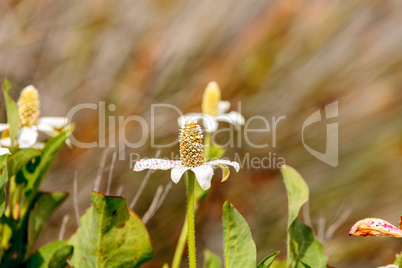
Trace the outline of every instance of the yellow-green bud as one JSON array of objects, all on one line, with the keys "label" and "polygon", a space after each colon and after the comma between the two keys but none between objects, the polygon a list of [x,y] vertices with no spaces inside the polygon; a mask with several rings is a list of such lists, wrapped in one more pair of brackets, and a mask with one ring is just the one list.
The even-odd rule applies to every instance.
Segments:
[{"label": "yellow-green bud", "polygon": [[24,88],[21,93],[18,102],[18,109],[20,121],[21,126],[30,126],[37,125],[40,113],[40,107],[39,96],[37,89],[31,85]]},{"label": "yellow-green bud", "polygon": [[207,86],[204,92],[202,103],[202,112],[203,114],[207,114],[212,116],[216,116],[218,113],[218,105],[221,99],[221,94],[220,89],[217,83],[215,82],[210,82]]}]

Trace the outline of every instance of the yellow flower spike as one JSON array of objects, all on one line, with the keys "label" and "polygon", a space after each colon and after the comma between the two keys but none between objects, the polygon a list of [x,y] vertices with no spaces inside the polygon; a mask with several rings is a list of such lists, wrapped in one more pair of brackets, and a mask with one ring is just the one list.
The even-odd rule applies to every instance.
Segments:
[{"label": "yellow flower spike", "polygon": [[179,138],[180,144],[180,159],[183,165],[189,167],[196,167],[202,165],[204,161],[203,152],[203,138],[202,131],[199,125],[193,121],[188,122],[182,127]]},{"label": "yellow flower spike", "polygon": [[207,85],[207,86],[204,92],[202,103],[202,113],[205,114],[213,116],[217,116],[218,114],[218,105],[221,99],[221,92],[219,87],[217,83],[213,81]]},{"label": "yellow flower spike", "polygon": [[18,109],[21,125],[28,127],[37,125],[40,113],[40,108],[39,95],[37,89],[31,85],[24,88],[21,93],[18,102]]}]

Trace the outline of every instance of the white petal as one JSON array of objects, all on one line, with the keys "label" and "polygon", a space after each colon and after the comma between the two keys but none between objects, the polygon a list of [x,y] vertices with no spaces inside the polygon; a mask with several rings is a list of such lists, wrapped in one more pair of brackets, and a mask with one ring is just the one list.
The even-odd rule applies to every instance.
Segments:
[{"label": "white petal", "polygon": [[179,127],[181,127],[187,122],[192,120],[193,121],[197,121],[204,116],[200,113],[190,113],[183,116],[180,116],[178,119],[178,123]]},{"label": "white petal", "polygon": [[220,115],[226,113],[229,109],[231,105],[229,101],[219,101],[218,106],[218,115]]},{"label": "white petal", "polygon": [[11,147],[11,138],[9,137],[5,138],[0,139],[0,146],[7,147]]},{"label": "white petal", "polygon": [[214,117],[210,115],[203,115],[203,126],[206,132],[211,133],[216,131],[218,127],[218,124],[215,118],[216,117]]},{"label": "white petal", "polygon": [[240,130],[240,126],[244,125],[245,121],[244,117],[239,113],[235,111],[233,111],[229,113],[216,116],[215,119],[218,121],[222,121],[227,122],[235,126],[236,130]]},{"label": "white petal", "polygon": [[31,148],[41,150],[43,150],[44,146],[45,148],[45,143],[43,142],[38,142],[36,143],[29,148]]},{"label": "white petal", "polygon": [[0,124],[0,132],[2,132],[7,129],[9,129],[9,125],[7,124]]},{"label": "white petal", "polygon": [[34,126],[30,126],[32,127],[22,127],[19,131],[18,136],[17,134],[19,148],[29,148],[35,144],[37,140],[38,136],[38,132],[36,127]]},{"label": "white petal", "polygon": [[172,169],[171,174],[171,178],[173,182],[177,184],[180,180],[184,172],[185,172],[191,168],[184,166],[179,166],[181,167],[176,167]]},{"label": "white petal", "polygon": [[158,169],[165,170],[173,168],[181,165],[181,161],[176,161],[161,159],[141,159],[136,162],[134,169],[134,171],[141,171],[146,169],[150,169],[154,170]]},{"label": "white petal", "polygon": [[239,171],[240,167],[239,163],[235,162],[236,161],[222,160],[213,160],[215,161],[211,161],[206,163],[205,164],[213,166],[220,164],[229,165],[234,167],[237,172]]},{"label": "white petal", "polygon": [[40,126],[47,127],[51,127],[57,129],[61,129],[67,125],[68,123],[68,119],[65,117],[43,117],[39,118],[37,126],[40,131],[41,131]]},{"label": "white petal", "polygon": [[8,148],[0,148],[0,155],[9,154],[11,154]]},{"label": "white petal", "polygon": [[55,132],[55,128],[47,124],[43,123],[38,123],[37,127],[39,131],[46,133],[53,132]]},{"label": "white petal", "polygon": [[60,132],[60,130],[64,128],[68,123],[68,119],[63,117],[42,117],[44,118],[39,118],[37,126],[38,130],[48,135],[53,137],[58,135]]},{"label": "white petal", "polygon": [[203,164],[203,165],[192,168],[191,169],[194,173],[199,184],[203,190],[205,190],[209,189],[211,185],[211,181],[214,173],[213,172],[213,167],[207,164]]}]

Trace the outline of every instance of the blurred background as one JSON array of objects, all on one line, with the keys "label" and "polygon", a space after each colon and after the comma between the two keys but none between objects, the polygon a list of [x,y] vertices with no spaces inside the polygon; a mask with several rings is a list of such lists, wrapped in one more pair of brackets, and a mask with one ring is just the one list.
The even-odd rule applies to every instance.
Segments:
[{"label": "blurred background", "polygon": [[[231,102],[233,110],[240,110],[246,119],[259,115],[272,122],[272,117],[287,116],[277,124],[275,147],[272,132],[250,133],[249,138],[255,144],[268,144],[268,148],[256,148],[246,143],[243,129],[234,136],[242,142],[229,147],[225,155],[228,159],[263,158],[275,154],[301,173],[310,187],[310,217],[303,217],[313,226],[323,243],[334,267],[374,267],[391,263],[398,252],[402,251],[402,243],[396,239],[349,237],[348,232],[353,223],[365,217],[379,217],[396,225],[402,212],[402,121],[402,2],[397,0],[379,1],[315,0],[182,1],[178,0],[53,1],[49,0],[31,1],[1,0],[0,5],[0,79],[7,78],[13,85],[12,96],[15,100],[26,85],[33,84],[39,89],[41,101],[41,116],[65,116],[76,104],[93,103],[97,108],[78,111],[72,119],[76,125],[74,137],[81,142],[99,142],[93,149],[63,147],[42,186],[42,190],[63,190],[73,193],[73,177],[77,174],[78,211],[81,216],[90,205],[90,191],[94,189],[96,177],[102,176],[98,190],[124,196],[130,205],[147,173],[133,173],[129,154],[152,158],[158,152],[151,143],[150,134],[144,135],[142,125],[135,121],[119,127],[119,118],[140,115],[148,125],[154,120],[155,142],[161,144],[175,141],[178,135],[177,114],[173,109],[158,109],[152,114],[151,105],[161,103],[174,105],[184,113],[200,111],[203,91],[209,81],[217,81],[222,88],[222,98]],[[199,263],[202,263],[202,250],[208,249],[222,256],[221,206],[225,200],[230,200],[248,221],[257,246],[258,261],[274,251],[281,250],[281,256],[285,256],[287,202],[285,188],[277,167],[272,164],[271,168],[253,168],[244,166],[239,173],[233,172],[226,184],[220,184],[220,171],[216,172],[209,195],[200,205],[196,226]],[[164,262],[171,262],[185,214],[185,186],[182,182],[172,186],[160,208],[147,224],[155,252],[153,260],[143,267],[161,267]],[[335,167],[325,164],[310,154],[302,144],[302,124],[311,114],[338,100],[339,117],[309,125],[304,132],[306,145],[325,153],[327,123],[339,123],[339,165]],[[62,217],[69,215],[65,237],[70,237],[77,227],[72,196],[52,217],[36,247],[58,238]],[[170,183],[170,173],[160,171],[152,174],[134,209],[141,218],[148,209],[159,186]],[[178,153],[178,145],[160,150],[160,157],[168,157]],[[124,139],[133,143],[145,139],[141,148],[124,147]],[[248,128],[265,128],[262,120],[249,121]],[[0,122],[7,122],[3,103],[0,110]],[[223,143],[229,138],[221,132],[217,138]],[[221,123],[220,128],[229,128],[227,124]],[[183,268],[188,259],[184,255]],[[109,172],[112,180],[108,187]],[[106,116],[104,125],[101,114]]]}]

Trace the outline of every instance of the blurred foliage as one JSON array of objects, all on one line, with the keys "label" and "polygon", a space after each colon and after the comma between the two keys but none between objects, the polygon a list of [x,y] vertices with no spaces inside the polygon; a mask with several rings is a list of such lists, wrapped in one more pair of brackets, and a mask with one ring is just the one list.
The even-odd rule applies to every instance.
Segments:
[{"label": "blurred foliage", "polygon": [[[105,146],[93,149],[63,148],[43,185],[43,190],[72,191],[72,170],[78,171],[78,196],[80,214],[91,204],[88,192],[92,189],[104,147],[118,146],[123,136],[133,143],[143,138],[141,126],[133,122],[119,129],[117,116],[139,115],[151,124],[151,104],[168,103],[177,106],[184,112],[199,112],[203,89],[213,79],[221,85],[223,98],[232,102],[232,109],[241,111],[246,119],[258,114],[272,122],[272,116],[287,116],[278,123],[275,138],[272,132],[247,134],[254,144],[268,143],[268,148],[254,148],[247,143],[243,131],[235,136],[235,146],[228,149],[225,156],[232,158],[237,154],[241,158],[267,157],[269,152],[283,158],[303,174],[310,187],[312,223],[326,228],[338,218],[339,207],[344,203],[353,213],[337,230],[330,241],[324,245],[331,264],[337,267],[372,267],[393,261],[395,253],[402,250],[398,241],[352,238],[347,237],[348,228],[358,219],[373,215],[391,221],[400,209],[402,134],[402,56],[400,52],[402,41],[402,5],[400,1],[292,0],[208,1],[54,1],[48,0],[34,1],[2,0],[0,6],[0,78],[8,78],[14,89],[9,93],[15,100],[19,90],[32,83],[40,90],[43,114],[64,116],[77,104],[105,101],[106,129],[100,128],[99,110],[86,109],[75,116],[76,130],[74,135],[78,140],[88,142],[106,140]],[[223,200],[231,200],[249,224],[258,249],[259,260],[278,249],[286,253],[284,242],[287,233],[281,227],[286,224],[286,196],[277,169],[259,169],[243,167],[238,174],[233,174],[224,185],[215,180],[205,202],[200,205],[197,223],[197,240],[199,250],[206,248],[216,253],[222,252],[220,245],[222,231],[219,225]],[[335,100],[339,100],[339,117],[329,121],[339,123],[339,165],[334,169],[307,153],[301,141],[302,123],[314,112]],[[160,239],[154,243],[155,258],[143,267],[161,267],[165,261],[170,263],[185,213],[181,206],[185,199],[184,184],[173,187],[164,204],[148,225],[151,237],[158,235]],[[131,200],[140,186],[143,174],[133,174],[129,165],[130,153],[151,157],[156,155],[149,138],[141,148],[124,148],[125,160],[119,159],[113,171],[112,193],[124,186],[122,195]],[[159,109],[154,115],[155,141],[160,144],[174,141],[178,134],[176,111]],[[38,240],[40,245],[57,238],[63,214],[71,213],[65,237],[70,236],[75,229],[72,200],[67,200],[53,216],[46,232]],[[142,215],[147,210],[158,186],[168,182],[164,173],[154,173],[135,209]],[[318,150],[324,150],[326,121],[305,129],[305,137],[308,145]],[[266,127],[260,119],[249,122],[250,129]],[[176,146],[162,150],[162,157],[179,152]],[[6,122],[5,107],[0,106],[0,122]],[[225,144],[225,135],[217,135],[218,140]],[[106,180],[102,181],[101,190],[107,189]],[[102,174],[106,177],[109,172],[107,167]]]}]

